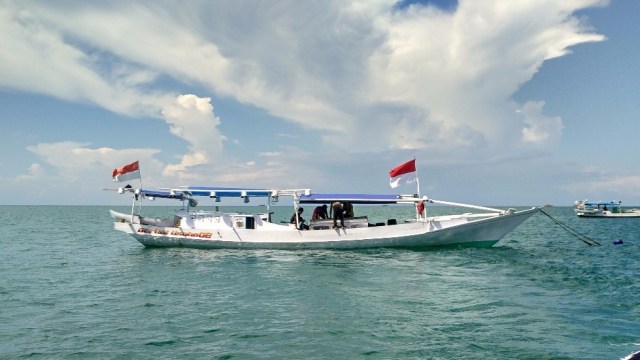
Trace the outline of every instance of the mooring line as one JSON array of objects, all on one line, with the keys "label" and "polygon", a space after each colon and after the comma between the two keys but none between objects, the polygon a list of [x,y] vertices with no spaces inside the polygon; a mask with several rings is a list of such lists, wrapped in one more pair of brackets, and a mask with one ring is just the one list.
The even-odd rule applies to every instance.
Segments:
[{"label": "mooring line", "polygon": [[585,235],[577,231],[566,224],[556,219],[544,211],[545,210],[540,209],[540,212],[547,216],[548,217],[553,221],[572,235],[585,243],[590,246],[600,246],[601,244],[596,241],[591,239]]}]

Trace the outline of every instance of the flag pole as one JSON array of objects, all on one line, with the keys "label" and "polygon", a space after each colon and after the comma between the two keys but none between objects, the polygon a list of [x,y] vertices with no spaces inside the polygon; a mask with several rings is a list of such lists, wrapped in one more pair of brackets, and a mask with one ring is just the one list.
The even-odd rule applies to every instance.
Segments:
[{"label": "flag pole", "polygon": [[[418,168],[416,163],[416,178],[417,194],[419,198],[420,196],[420,188],[419,183]],[[414,155],[414,160],[415,162],[416,158]]]},{"label": "flag pole", "polygon": [[[416,188],[418,198],[421,198],[420,191],[419,181],[418,170],[416,159],[415,155],[414,158],[414,163],[416,163],[415,169],[416,169]],[[420,220],[419,219],[422,215],[422,214],[418,212],[418,207],[416,202],[416,220]]]},{"label": "flag pole", "polygon": [[131,212],[131,220],[133,223],[133,216],[135,211],[135,207],[137,199],[136,199],[138,195],[135,192],[135,188],[132,197],[133,198]]},{"label": "flag pole", "polygon": [[[142,191],[142,177],[139,165],[138,163],[138,170],[140,174],[139,181],[139,187],[141,193]],[[142,193],[138,196],[140,196],[139,201],[139,214],[142,215]],[[138,161],[137,159],[136,161]]]},{"label": "flag pole", "polygon": [[[420,197],[420,178],[418,175],[418,165],[416,161],[416,157],[414,155],[413,160],[413,164],[415,165],[416,169],[416,195],[418,196],[418,200]],[[417,210],[420,208],[417,203],[415,203],[416,209],[416,221],[420,220],[420,216],[423,215]]]}]

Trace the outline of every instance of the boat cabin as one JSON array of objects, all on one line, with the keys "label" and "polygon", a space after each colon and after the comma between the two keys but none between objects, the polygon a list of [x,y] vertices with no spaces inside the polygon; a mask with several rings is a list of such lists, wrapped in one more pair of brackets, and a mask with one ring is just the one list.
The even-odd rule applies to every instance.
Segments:
[{"label": "boat cabin", "polygon": [[584,200],[586,201],[578,201],[576,204],[576,212],[582,212],[586,214],[595,213],[609,212],[614,214],[621,213],[621,201],[597,202],[591,202]]}]

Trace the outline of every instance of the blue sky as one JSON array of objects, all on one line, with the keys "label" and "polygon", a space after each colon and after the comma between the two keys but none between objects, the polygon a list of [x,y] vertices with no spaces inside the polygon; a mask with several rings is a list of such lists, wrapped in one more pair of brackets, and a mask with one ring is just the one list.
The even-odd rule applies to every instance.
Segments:
[{"label": "blue sky", "polygon": [[113,186],[111,170],[139,159],[145,187],[170,187],[182,185],[239,186],[278,188],[304,187],[320,192],[415,192],[413,187],[389,189],[388,170],[416,156],[421,192],[435,199],[491,205],[571,205],[576,199],[623,200],[623,204],[640,205],[639,115],[638,86],[640,82],[638,34],[640,1],[577,0],[351,1],[281,1],[196,1],[184,3],[169,1],[106,2],[88,1],[0,1],[0,112],[2,128],[0,146],[0,183],[6,190],[0,196],[0,204],[119,204],[124,200],[100,189]]}]

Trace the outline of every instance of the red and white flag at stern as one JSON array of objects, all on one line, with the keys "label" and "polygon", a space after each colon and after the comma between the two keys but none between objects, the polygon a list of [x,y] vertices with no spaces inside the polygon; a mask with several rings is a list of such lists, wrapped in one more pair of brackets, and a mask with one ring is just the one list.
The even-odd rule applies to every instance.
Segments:
[{"label": "red and white flag at stern", "polygon": [[123,166],[119,168],[113,169],[112,177],[114,182],[120,182],[127,181],[133,179],[139,179],[141,178],[139,166],[139,161],[134,162]]},{"label": "red and white flag at stern", "polygon": [[416,182],[417,179],[416,172],[415,158],[394,168],[389,172],[390,180],[390,186],[393,188],[409,183]]}]

